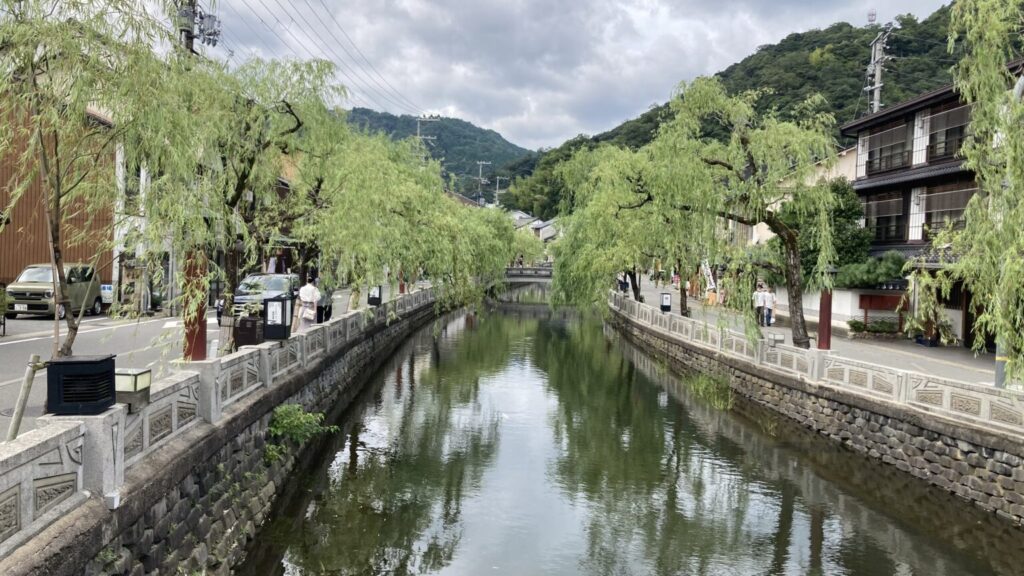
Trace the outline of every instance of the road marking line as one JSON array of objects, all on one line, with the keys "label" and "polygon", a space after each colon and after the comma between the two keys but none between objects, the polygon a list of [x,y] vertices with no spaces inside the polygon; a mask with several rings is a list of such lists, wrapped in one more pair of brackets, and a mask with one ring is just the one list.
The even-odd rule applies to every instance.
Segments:
[{"label": "road marking line", "polygon": [[[129,356],[136,353],[143,352],[160,347],[157,345],[150,345],[145,347],[118,353],[115,356]],[[22,382],[24,376],[3,382],[0,382],[0,388]],[[45,368],[36,372],[36,377],[38,377],[46,374],[46,370]],[[162,362],[164,358],[158,358],[158,359],[150,363],[147,367],[151,366],[158,362]],[[172,361],[177,358],[171,358]]]},{"label": "road marking line", "polygon": [[[78,336],[128,327],[135,327],[165,320],[162,318],[157,318],[139,322],[135,322],[85,330],[79,330]],[[47,334],[49,335],[30,338],[24,338],[17,340],[8,341],[4,342],[0,342],[0,346],[12,345],[35,341],[52,339],[52,333]],[[66,332],[59,333],[62,337],[66,335]]]}]

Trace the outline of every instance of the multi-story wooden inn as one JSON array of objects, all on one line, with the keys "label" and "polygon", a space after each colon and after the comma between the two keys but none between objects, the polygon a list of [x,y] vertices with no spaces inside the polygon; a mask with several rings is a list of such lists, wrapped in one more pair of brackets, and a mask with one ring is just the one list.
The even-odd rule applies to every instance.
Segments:
[{"label": "multi-story wooden inn", "polygon": [[[978,189],[973,173],[965,168],[959,152],[970,127],[970,106],[963,103],[950,85],[927,93],[848,123],[841,128],[842,135],[856,138],[856,173],[852,183],[864,205],[864,224],[873,234],[872,254],[879,255],[895,249],[909,259],[924,257],[920,265],[927,267],[937,266],[934,260],[927,257],[933,234],[943,227],[961,225],[964,209]],[[973,310],[980,304],[972,301],[971,294],[958,283],[943,303],[955,333],[967,345],[972,345]]]}]

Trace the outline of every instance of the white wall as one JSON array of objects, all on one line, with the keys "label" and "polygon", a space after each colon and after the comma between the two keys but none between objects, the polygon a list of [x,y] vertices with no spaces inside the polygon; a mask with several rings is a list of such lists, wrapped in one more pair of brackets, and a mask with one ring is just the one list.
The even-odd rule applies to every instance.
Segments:
[{"label": "white wall", "polygon": [[910,209],[908,224],[908,240],[923,240],[924,208],[924,201],[925,187],[912,188],[911,194]]},{"label": "white wall", "polygon": [[930,111],[926,109],[917,112],[914,122],[914,134],[912,164],[916,166],[927,163],[927,149],[930,137]]}]

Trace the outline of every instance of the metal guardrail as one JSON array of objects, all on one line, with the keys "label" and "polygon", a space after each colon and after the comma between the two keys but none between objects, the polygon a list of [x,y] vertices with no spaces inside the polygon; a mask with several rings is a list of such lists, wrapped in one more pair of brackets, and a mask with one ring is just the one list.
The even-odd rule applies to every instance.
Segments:
[{"label": "metal guardrail", "polygon": [[705,322],[661,312],[655,307],[633,301],[618,293],[610,292],[608,305],[618,313],[669,337],[750,363],[760,368],[780,372],[828,387],[833,387],[880,400],[892,402],[980,426],[1015,433],[1024,433],[1024,392],[958,381],[847,358],[831,352],[803,349],[764,340],[750,340],[746,335]]}]

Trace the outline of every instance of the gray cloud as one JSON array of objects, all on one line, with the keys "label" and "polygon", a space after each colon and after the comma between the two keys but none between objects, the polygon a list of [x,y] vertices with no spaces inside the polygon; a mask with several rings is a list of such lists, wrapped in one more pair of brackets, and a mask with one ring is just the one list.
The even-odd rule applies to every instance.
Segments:
[{"label": "gray cloud", "polygon": [[[873,4],[882,23],[907,12],[923,18],[942,5],[941,0],[896,0],[881,5],[874,0],[587,0],[291,0],[220,0],[215,7],[224,20],[225,44],[213,50],[223,53],[230,48],[238,60],[254,54],[264,57],[324,57],[341,62],[338,79],[354,93],[349,103],[397,113],[427,112],[455,116],[498,131],[512,142],[531,148],[554,146],[577,134],[602,132],[666,99],[680,81],[715,72],[753,52],[758,45],[776,42],[790,33],[825,27],[839,20],[862,24]],[[339,28],[339,24],[385,80],[386,84],[367,66]]]}]

